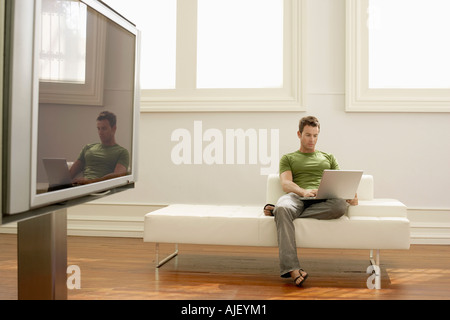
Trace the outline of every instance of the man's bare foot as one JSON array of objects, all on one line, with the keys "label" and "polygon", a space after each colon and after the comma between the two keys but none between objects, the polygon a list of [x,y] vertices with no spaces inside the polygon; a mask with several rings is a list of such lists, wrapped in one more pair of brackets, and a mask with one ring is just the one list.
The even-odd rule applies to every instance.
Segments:
[{"label": "man's bare foot", "polygon": [[295,285],[299,287],[302,286],[303,282],[307,279],[308,275],[303,269],[298,269],[300,270],[295,270],[289,273],[294,280]]},{"label": "man's bare foot", "polygon": [[271,216],[273,215],[273,211],[275,207],[274,205],[270,204],[266,204],[264,207],[264,214],[267,216]]}]

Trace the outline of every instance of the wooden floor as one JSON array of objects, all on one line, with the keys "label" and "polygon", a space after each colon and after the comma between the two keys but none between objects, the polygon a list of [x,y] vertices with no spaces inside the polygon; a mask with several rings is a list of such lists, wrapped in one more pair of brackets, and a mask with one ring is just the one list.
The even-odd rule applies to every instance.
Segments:
[{"label": "wooden floor", "polygon": [[[311,275],[302,288],[295,287],[290,279],[279,278],[277,248],[221,246],[180,245],[180,255],[159,269],[155,269],[155,245],[151,243],[143,243],[142,239],[126,238],[76,237],[70,236],[68,240],[68,265],[78,265],[81,271],[81,289],[68,290],[68,300],[116,299],[121,300],[135,299],[166,300],[240,300],[253,299],[257,300],[320,299],[362,299],[366,300],[381,299],[450,299],[450,246],[424,245],[412,245],[410,250],[381,251],[382,290],[368,290],[366,282],[370,275],[365,273],[368,266],[368,251],[350,250],[299,249],[303,268]],[[0,234],[0,300],[17,300],[17,280],[16,235]],[[169,253],[174,247],[170,245],[162,245],[160,249],[161,253]]]}]

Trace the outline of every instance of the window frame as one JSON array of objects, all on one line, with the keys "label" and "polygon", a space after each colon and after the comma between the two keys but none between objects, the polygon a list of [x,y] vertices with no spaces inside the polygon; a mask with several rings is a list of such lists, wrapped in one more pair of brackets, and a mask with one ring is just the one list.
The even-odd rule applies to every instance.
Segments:
[{"label": "window frame", "polygon": [[304,0],[284,0],[284,11],[283,88],[256,88],[250,89],[240,88],[196,89],[197,13],[197,0],[177,1],[177,20],[176,89],[141,89],[141,112],[185,112],[257,111],[305,111],[303,90],[304,84],[304,56],[302,53],[303,29]]},{"label": "window frame", "polygon": [[368,54],[369,38],[369,30],[367,26],[368,15],[367,15],[369,0],[346,0],[346,112],[450,112],[450,89],[393,89],[369,88],[369,58]]}]

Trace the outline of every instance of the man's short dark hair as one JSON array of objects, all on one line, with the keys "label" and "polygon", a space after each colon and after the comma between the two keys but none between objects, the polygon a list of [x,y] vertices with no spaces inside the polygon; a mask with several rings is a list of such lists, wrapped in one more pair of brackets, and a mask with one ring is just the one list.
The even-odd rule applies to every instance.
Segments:
[{"label": "man's short dark hair", "polygon": [[116,116],[114,113],[107,111],[102,111],[97,118],[97,121],[108,120],[109,123],[111,127],[114,127],[116,124]]},{"label": "man's short dark hair", "polygon": [[318,128],[320,132],[320,125],[319,121],[316,117],[312,116],[306,116],[301,119],[299,123],[299,129],[300,133],[302,133],[305,126],[307,126],[318,127]]}]

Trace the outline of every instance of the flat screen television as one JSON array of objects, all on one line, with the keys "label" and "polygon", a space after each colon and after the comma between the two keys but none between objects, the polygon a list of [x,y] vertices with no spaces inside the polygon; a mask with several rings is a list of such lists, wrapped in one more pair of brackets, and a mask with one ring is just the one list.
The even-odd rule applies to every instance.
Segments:
[{"label": "flat screen television", "polygon": [[75,199],[112,190],[125,186],[133,186],[137,178],[137,142],[139,114],[139,32],[135,25],[99,0],[9,0],[5,2],[2,137],[2,217],[14,215]]}]

